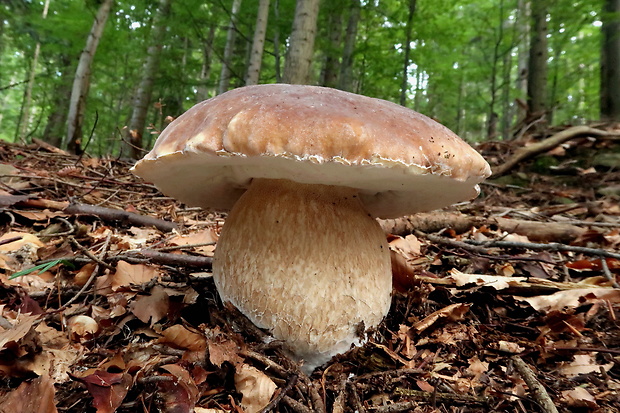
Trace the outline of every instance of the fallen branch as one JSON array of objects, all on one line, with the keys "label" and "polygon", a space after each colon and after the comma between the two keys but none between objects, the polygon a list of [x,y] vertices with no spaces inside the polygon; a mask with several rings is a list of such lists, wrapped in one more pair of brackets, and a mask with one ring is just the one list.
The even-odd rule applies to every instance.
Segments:
[{"label": "fallen branch", "polygon": [[518,356],[514,356],[511,358],[516,369],[522,377],[525,382],[532,393],[534,398],[543,411],[545,413],[559,413],[554,403],[544,387],[538,380],[535,374],[528,365],[524,362],[522,358]]},{"label": "fallen branch", "polygon": [[447,228],[452,229],[458,233],[466,232],[473,227],[490,226],[497,226],[500,230],[525,236],[534,241],[556,241],[564,243],[570,243],[585,233],[587,229],[568,224],[552,222],[540,222],[497,217],[488,218],[448,212],[435,212],[431,213],[423,213],[395,219],[378,220],[385,232],[397,235],[408,235],[417,230],[427,233],[437,232]]},{"label": "fallen branch", "polygon": [[62,211],[66,213],[74,215],[91,215],[96,216],[106,221],[111,221],[118,222],[122,224],[127,224],[143,226],[153,226],[162,231],[169,232],[179,228],[175,223],[151,217],[117,209],[103,207],[83,204],[71,204]]},{"label": "fallen branch", "polygon": [[546,152],[556,147],[569,140],[581,137],[585,135],[591,136],[591,135],[603,137],[617,136],[619,134],[608,132],[603,130],[592,128],[588,126],[575,126],[557,133],[548,138],[534,144],[520,148],[504,163],[493,168],[492,177],[501,176],[509,171],[522,161],[535,156],[541,153]]}]

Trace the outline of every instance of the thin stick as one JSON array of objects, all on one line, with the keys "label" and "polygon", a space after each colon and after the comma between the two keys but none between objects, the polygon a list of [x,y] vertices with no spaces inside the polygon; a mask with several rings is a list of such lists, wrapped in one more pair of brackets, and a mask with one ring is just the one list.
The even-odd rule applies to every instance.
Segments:
[{"label": "thin stick", "polygon": [[559,413],[551,398],[542,384],[538,380],[535,374],[528,365],[524,362],[522,358],[518,356],[513,356],[512,359],[514,366],[522,377],[533,394],[533,398],[537,401],[544,413]]}]

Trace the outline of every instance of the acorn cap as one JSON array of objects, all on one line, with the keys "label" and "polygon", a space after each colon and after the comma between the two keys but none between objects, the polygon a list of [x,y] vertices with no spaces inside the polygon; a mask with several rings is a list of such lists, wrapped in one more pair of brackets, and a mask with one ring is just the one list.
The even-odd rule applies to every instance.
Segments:
[{"label": "acorn cap", "polygon": [[156,185],[162,192],[189,205],[223,211],[230,210],[254,178],[286,179],[303,183],[334,185],[357,188],[366,208],[374,217],[389,218],[435,209],[476,197],[479,191],[478,184],[491,174],[490,167],[483,157],[451,131],[428,117],[394,103],[329,88],[299,85],[271,84],[238,88],[198,104],[176,119],[161,133],[152,151],[134,165],[133,172]]}]

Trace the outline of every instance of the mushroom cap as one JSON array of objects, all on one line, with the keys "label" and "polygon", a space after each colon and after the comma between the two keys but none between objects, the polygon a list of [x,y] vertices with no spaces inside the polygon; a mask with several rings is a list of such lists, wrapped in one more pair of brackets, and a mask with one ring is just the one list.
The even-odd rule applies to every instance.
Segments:
[{"label": "mushroom cap", "polygon": [[389,218],[439,208],[476,197],[479,191],[478,184],[491,174],[490,167],[483,157],[446,127],[421,114],[394,103],[324,87],[281,84],[270,84],[238,88],[197,104],[170,124],[159,136],[152,151],[134,165],[133,172],[156,185],[162,192],[189,205],[225,211],[230,209],[245,190],[253,178],[286,179],[302,183],[334,185],[357,188],[368,211],[376,217]]}]

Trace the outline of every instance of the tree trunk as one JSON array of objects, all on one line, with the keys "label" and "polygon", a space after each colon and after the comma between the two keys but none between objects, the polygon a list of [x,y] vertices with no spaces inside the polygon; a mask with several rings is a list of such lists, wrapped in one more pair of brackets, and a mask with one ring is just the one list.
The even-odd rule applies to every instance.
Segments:
[{"label": "tree trunk", "polygon": [[70,152],[77,153],[81,153],[81,148],[82,130],[86,99],[88,93],[90,82],[90,70],[94,57],[114,0],[102,0],[102,1],[87,39],[86,45],[80,56],[74,79],[70,100],[68,115],[68,123],[67,132],[63,144]]},{"label": "tree trunk", "polygon": [[518,39],[517,52],[517,66],[518,71],[515,85],[520,99],[525,99],[527,95],[528,61],[528,46],[529,42],[526,40],[530,38],[530,0],[518,0],[518,15],[516,25]]},{"label": "tree trunk", "polygon": [[307,84],[310,79],[311,65],[313,56],[317,25],[317,22],[320,0],[297,0],[295,15],[293,23],[289,46],[286,58],[283,79],[283,83],[296,84]]},{"label": "tree trunk", "polygon": [[358,25],[361,13],[360,0],[351,0],[349,17],[346,30],[344,47],[340,73],[339,76],[339,89],[347,91],[352,91],[353,81],[352,71],[353,63],[353,57],[355,49]]},{"label": "tree trunk", "polygon": [[529,115],[536,117],[543,115],[546,111],[547,107],[546,101],[547,97],[547,61],[548,57],[547,38],[548,29],[547,24],[547,9],[546,0],[537,0],[532,3],[532,28],[528,70],[528,107]]},{"label": "tree trunk", "polygon": [[55,86],[52,95],[52,109],[48,117],[47,122],[42,137],[44,141],[49,143],[54,146],[59,147],[61,146],[67,118],[67,113],[65,105],[66,97],[71,94],[71,58],[67,55],[59,55],[59,60],[61,64],[61,76],[58,82]]},{"label": "tree trunk", "polygon": [[411,42],[413,26],[413,19],[416,8],[416,0],[409,0],[409,9],[405,32],[404,57],[402,77],[401,82],[400,105],[406,106],[407,100],[407,94],[409,87],[409,75],[408,71],[410,63]]},{"label": "tree trunk", "polygon": [[324,86],[333,88],[337,87],[338,77],[340,66],[340,60],[342,44],[343,24],[343,4],[339,2],[329,2],[325,5],[328,7],[327,14],[328,14],[327,31],[328,45],[325,54],[325,58],[321,77],[320,84]]},{"label": "tree trunk", "polygon": [[250,61],[247,72],[245,82],[246,85],[253,85],[258,84],[263,55],[269,11],[270,0],[260,0],[259,3],[257,16],[251,52],[250,57]]},{"label": "tree trunk", "polygon": [[491,64],[490,85],[490,89],[489,93],[490,97],[488,109],[487,122],[487,140],[496,140],[498,133],[497,129],[499,117],[496,111],[496,105],[498,88],[497,83],[498,73],[500,61],[500,49],[504,36],[504,32],[503,28],[504,22],[504,4],[503,0],[500,0],[498,7],[499,17],[499,22],[497,34],[494,44]]},{"label": "tree trunk", "polygon": [[232,61],[234,50],[236,34],[236,25],[237,17],[241,4],[241,0],[233,0],[229,26],[227,30],[227,35],[222,65],[218,90],[218,94],[222,94],[228,90],[230,85],[231,69]]},{"label": "tree trunk", "polygon": [[274,55],[275,77],[277,83],[282,83],[281,65],[280,44],[279,33],[280,35],[279,28],[280,15],[279,8],[279,0],[274,0],[274,20],[275,18],[274,27],[274,35],[273,39]]},{"label": "tree trunk", "polygon": [[620,0],[605,0],[602,16],[603,24],[601,29],[602,33],[601,64],[600,115],[602,120],[611,121],[620,121]]},{"label": "tree trunk", "polygon": [[166,19],[169,13],[170,9],[171,0],[160,0],[159,7],[152,24],[150,44],[147,51],[147,56],[142,69],[142,77],[134,99],[132,114],[126,136],[126,154],[137,160],[142,154],[141,150],[143,146],[143,134],[145,127],[147,114],[150,104],[155,76],[158,69],[161,52],[163,44],[162,44],[166,30]]},{"label": "tree trunk", "polygon": [[216,25],[212,24],[209,29],[206,39],[202,39],[202,46],[203,60],[200,75],[200,83],[197,87],[196,98],[197,103],[202,101],[208,99],[209,95],[208,88],[208,83],[211,72],[212,56],[214,38],[215,38]]},{"label": "tree trunk", "polygon": [[[26,87],[26,91],[22,114],[19,124],[19,128],[18,139],[25,140],[30,123],[30,109],[32,93],[32,90],[34,86],[36,73],[41,45],[39,41],[37,41],[34,52],[28,82]],[[50,0],[45,0],[44,6],[42,14],[42,19],[46,19],[49,8]]]}]

